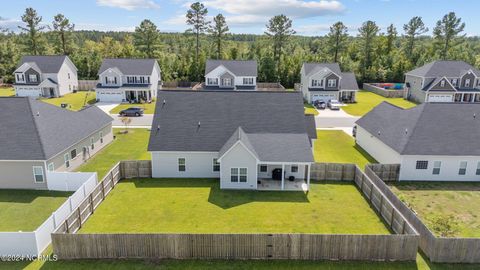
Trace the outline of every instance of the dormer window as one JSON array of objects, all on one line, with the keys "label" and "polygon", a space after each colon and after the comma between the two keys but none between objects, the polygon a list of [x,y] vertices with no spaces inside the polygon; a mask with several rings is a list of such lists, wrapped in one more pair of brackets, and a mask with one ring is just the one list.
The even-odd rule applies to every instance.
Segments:
[{"label": "dormer window", "polygon": [[458,80],[459,79],[452,79],[452,85],[457,86]]},{"label": "dormer window", "polygon": [[334,79],[329,79],[328,82],[328,87],[336,87],[336,80]]},{"label": "dormer window", "polygon": [[24,74],[16,74],[16,77],[17,81],[22,81],[22,83],[25,79]]},{"label": "dormer window", "polygon": [[465,87],[470,87],[470,79],[466,79],[465,82]]},{"label": "dormer window", "polygon": [[440,83],[440,87],[445,87],[445,80],[442,80]]},{"label": "dormer window", "polygon": [[320,87],[321,86],[321,82],[323,81],[320,80],[312,80],[312,87]]},{"label": "dormer window", "polygon": [[35,74],[29,74],[29,81],[32,82],[37,82],[37,75]]},{"label": "dormer window", "polygon": [[106,80],[106,84],[117,84],[117,78],[115,77],[106,77],[105,80]]}]

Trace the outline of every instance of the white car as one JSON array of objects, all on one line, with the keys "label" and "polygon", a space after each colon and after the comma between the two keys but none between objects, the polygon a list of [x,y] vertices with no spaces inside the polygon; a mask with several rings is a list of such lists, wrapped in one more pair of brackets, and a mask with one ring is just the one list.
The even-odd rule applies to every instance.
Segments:
[{"label": "white car", "polygon": [[339,110],[340,108],[340,102],[337,100],[329,100],[327,106],[332,110]]}]

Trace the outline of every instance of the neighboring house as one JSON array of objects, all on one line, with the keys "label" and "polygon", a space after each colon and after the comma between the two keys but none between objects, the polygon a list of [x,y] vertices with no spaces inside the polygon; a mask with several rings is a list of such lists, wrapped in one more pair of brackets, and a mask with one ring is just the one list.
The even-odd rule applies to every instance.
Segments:
[{"label": "neighboring house", "polygon": [[480,127],[480,104],[436,103],[425,103],[410,109],[403,109],[385,102],[375,108],[357,121],[356,142],[379,162],[386,164],[400,164],[399,180],[426,181],[480,181],[480,145],[479,141]]},{"label": "neighboring house", "polygon": [[159,91],[155,114],[148,148],[152,157],[152,173],[154,178],[220,178],[220,188],[225,189],[261,189],[264,183],[275,178],[280,190],[291,182],[287,179],[292,176],[297,180],[302,180],[302,186],[308,189],[310,172],[310,167],[313,162],[312,144],[316,136],[314,116],[304,116],[302,96],[297,92],[223,91],[181,91]]},{"label": "neighboring house", "polygon": [[257,62],[254,60],[207,60],[205,70],[205,81],[204,88],[208,90],[257,90]]},{"label": "neighboring house", "polygon": [[301,70],[301,89],[304,98],[309,104],[319,100],[327,102],[334,99],[344,102],[351,103],[356,101],[356,93],[358,90],[358,85],[354,73],[341,72],[340,67],[338,63],[303,63]]},{"label": "neighboring house", "polygon": [[406,98],[419,103],[430,102],[450,102],[469,103],[480,102],[480,71],[476,68],[462,61],[433,61],[423,66],[406,73],[405,76]]},{"label": "neighboring house", "polygon": [[55,56],[23,56],[19,65],[14,72],[15,81],[14,85],[15,91],[17,96],[48,97],[59,97],[72,92],[78,89],[78,84],[77,69],[68,56]]},{"label": "neighboring house", "polygon": [[125,102],[136,103],[142,101],[152,101],[156,96],[157,91],[161,86],[161,71],[158,62],[154,59],[104,59],[98,72],[99,82],[95,88],[97,100],[101,102]]},{"label": "neighboring house", "polygon": [[67,110],[27,97],[0,97],[0,106],[2,110],[2,116],[0,120],[0,172],[0,189],[47,189],[48,171],[72,171],[105,146],[112,141],[112,118],[95,106],[88,107],[77,112]]}]

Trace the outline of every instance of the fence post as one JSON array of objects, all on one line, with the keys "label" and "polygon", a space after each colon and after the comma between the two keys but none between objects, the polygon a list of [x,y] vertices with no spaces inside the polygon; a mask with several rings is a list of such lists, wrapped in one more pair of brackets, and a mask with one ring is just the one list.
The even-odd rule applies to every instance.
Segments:
[{"label": "fence post", "polygon": [[137,178],[140,178],[140,162],[138,161],[136,161],[137,167]]},{"label": "fence post", "polygon": [[69,229],[68,216],[65,220],[66,232],[67,233],[69,233]]},{"label": "fence post", "polygon": [[369,198],[372,202],[373,205],[373,200],[372,197],[374,185],[372,181],[372,183],[370,189],[370,190]]},{"label": "fence post", "polygon": [[390,226],[393,231],[393,223],[394,221],[395,209],[393,205],[392,208],[391,221]]},{"label": "fence post", "polygon": [[89,196],[91,214],[93,214],[94,210],[93,199],[92,195],[93,195],[93,191],[92,193],[91,192]]},{"label": "fence post", "polygon": [[102,196],[102,202],[105,198],[105,186],[104,185],[105,181],[102,181],[101,184],[102,189],[101,187]]},{"label": "fence post", "polygon": [[112,183],[112,189],[113,189],[115,185],[114,186],[114,182],[113,169],[110,171],[110,176]]},{"label": "fence post", "polygon": [[79,230],[82,226],[82,222],[81,215],[80,205],[77,209],[78,214],[79,226]]}]

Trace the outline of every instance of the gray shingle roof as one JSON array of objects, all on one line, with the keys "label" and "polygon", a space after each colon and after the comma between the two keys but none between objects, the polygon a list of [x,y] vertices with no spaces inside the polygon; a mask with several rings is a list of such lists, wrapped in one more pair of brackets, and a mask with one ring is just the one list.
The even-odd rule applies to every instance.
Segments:
[{"label": "gray shingle roof", "polygon": [[339,75],[343,77],[342,78],[340,84],[341,84],[340,87],[341,90],[345,89],[346,90],[358,90],[358,84],[354,73],[345,73],[345,72]]},{"label": "gray shingle roof", "polygon": [[406,75],[410,75],[422,77],[444,77],[442,76],[451,77],[459,77],[465,72],[471,69],[475,74],[476,76],[480,76],[480,71],[474,67],[467,63],[463,61],[450,61],[440,60],[438,61],[433,61],[411,71],[406,73]]},{"label": "gray shingle roof", "polygon": [[117,68],[125,75],[148,75],[152,74],[156,61],[155,59],[142,59],[120,58],[113,59],[104,59],[100,68],[97,75],[99,75],[109,68]]},{"label": "gray shingle roof", "polygon": [[237,92],[225,91],[159,91],[158,93],[156,109],[148,149],[150,151],[197,151],[218,152],[232,138],[232,134],[240,127],[248,134],[289,134],[302,134],[307,136],[307,124],[305,120],[302,95],[298,92],[251,92],[241,91]]},{"label": "gray shingle roof", "polygon": [[219,66],[222,65],[230,71],[236,76],[252,76],[257,77],[257,60],[206,60],[205,76],[207,74]]},{"label": "gray shingle roof", "polygon": [[304,69],[304,71],[307,76],[311,75],[311,73],[316,72],[321,69],[321,68],[326,67],[335,73],[341,76],[341,72],[342,74],[340,67],[338,63],[303,63]]},{"label": "gray shingle roof", "polygon": [[0,142],[0,160],[46,160],[54,156],[109,124],[114,120],[94,105],[78,112],[69,111],[31,98],[23,97],[5,97],[0,99],[0,106],[3,112],[0,121]]},{"label": "gray shingle roof", "polygon": [[61,55],[54,55],[42,56],[38,55],[40,56],[23,56],[17,68],[21,66],[22,64],[27,63],[34,63],[42,73],[58,73],[61,67],[65,60],[69,56]]},{"label": "gray shingle roof", "polygon": [[403,109],[386,102],[383,102],[356,122],[361,127],[365,129],[374,136],[399,153],[405,155],[439,155],[462,156],[480,156],[480,145],[478,142],[478,134],[480,134],[480,104],[450,103],[425,103],[410,109]]}]

